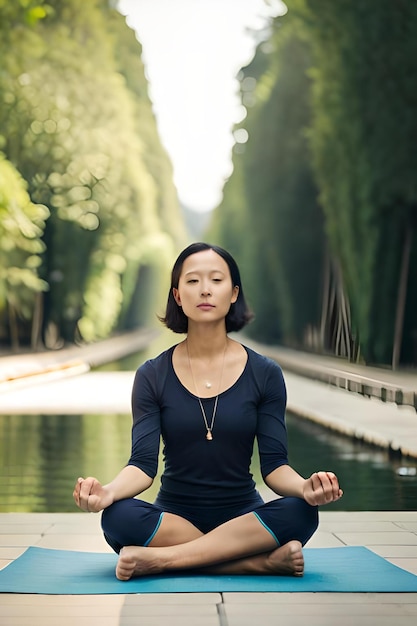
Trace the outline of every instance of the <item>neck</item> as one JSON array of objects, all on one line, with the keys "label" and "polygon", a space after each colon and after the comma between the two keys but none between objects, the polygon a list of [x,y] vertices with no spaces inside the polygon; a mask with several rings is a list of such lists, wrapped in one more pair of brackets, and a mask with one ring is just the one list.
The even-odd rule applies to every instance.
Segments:
[{"label": "neck", "polygon": [[202,355],[205,357],[215,356],[216,354],[223,353],[228,342],[228,338],[224,326],[221,331],[217,330],[212,333],[209,328],[199,329],[189,329],[187,336],[187,343],[189,352],[195,357]]}]

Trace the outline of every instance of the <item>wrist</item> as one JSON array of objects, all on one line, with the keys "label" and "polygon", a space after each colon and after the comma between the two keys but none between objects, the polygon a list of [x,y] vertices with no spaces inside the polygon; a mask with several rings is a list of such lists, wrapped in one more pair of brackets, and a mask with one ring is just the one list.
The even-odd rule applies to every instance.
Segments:
[{"label": "wrist", "polygon": [[308,498],[308,479],[304,479],[304,481],[302,487],[302,498],[308,503],[309,503]]},{"label": "wrist", "polygon": [[111,483],[108,484],[103,486],[103,491],[105,492],[106,506],[109,506],[114,503],[116,499],[116,495],[114,490],[111,485]]}]

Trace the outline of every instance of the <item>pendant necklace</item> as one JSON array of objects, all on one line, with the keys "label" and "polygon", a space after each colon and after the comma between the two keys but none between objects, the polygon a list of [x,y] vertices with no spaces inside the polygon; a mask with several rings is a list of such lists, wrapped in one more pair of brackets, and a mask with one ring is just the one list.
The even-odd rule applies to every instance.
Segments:
[{"label": "pendant necklace", "polygon": [[[222,367],[221,372],[218,389],[218,392],[215,398],[214,404],[213,411],[210,424],[209,424],[202,401],[198,394],[198,391],[193,371],[191,366],[191,362],[188,347],[188,342],[186,342],[186,345],[188,361],[191,374],[196,392],[197,399],[199,403],[202,415],[206,429],[206,438],[209,442],[213,440],[212,430],[213,430],[215,418],[217,410],[220,389],[222,380],[225,361],[225,357],[227,348],[227,341],[226,343],[223,355]],[[211,383],[206,383],[205,387],[209,388],[211,387]]]}]

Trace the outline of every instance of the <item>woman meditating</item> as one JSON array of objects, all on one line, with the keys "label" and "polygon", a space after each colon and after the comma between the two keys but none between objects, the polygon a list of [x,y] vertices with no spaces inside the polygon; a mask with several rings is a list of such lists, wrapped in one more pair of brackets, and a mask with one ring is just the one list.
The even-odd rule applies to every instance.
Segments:
[{"label": "woman meditating", "polygon": [[[288,464],[285,420],[286,390],[282,372],[278,364],[230,338],[227,334],[241,329],[253,318],[245,300],[238,267],[231,255],[222,248],[203,243],[187,246],[175,262],[165,315],[162,320],[173,332],[184,334],[186,339],[139,367],[135,377],[132,395],[133,424],[131,457],[127,465],[110,483],[103,485],[95,478],[79,478],[74,489],[75,503],[86,512],[102,512],[102,528],[107,542],[120,555],[115,573],[118,579],[127,580],[132,577],[178,570],[197,570],[205,573],[303,575],[304,567],[302,548],[318,527],[318,506],[334,502],[342,496],[337,477],[331,471],[319,471],[304,479]],[[255,441],[258,447],[263,481],[278,497],[264,503],[249,471]],[[136,497],[150,487],[157,473],[161,438],[163,443],[164,465],[160,489],[154,504]]]}]

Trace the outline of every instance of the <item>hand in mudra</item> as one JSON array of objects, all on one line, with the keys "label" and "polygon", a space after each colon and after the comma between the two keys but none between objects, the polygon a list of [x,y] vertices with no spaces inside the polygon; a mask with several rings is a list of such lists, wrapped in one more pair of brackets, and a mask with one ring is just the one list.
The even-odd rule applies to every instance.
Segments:
[{"label": "hand in mudra", "polygon": [[98,480],[92,477],[89,477],[85,479],[80,477],[75,486],[73,494],[74,499],[78,507],[87,512],[98,512],[108,507],[113,501],[112,496],[101,484]]},{"label": "hand in mudra", "polygon": [[306,480],[303,492],[304,498],[309,505],[316,506],[324,505],[338,500],[342,497],[343,493],[336,476],[333,472],[320,471],[314,473]]}]

